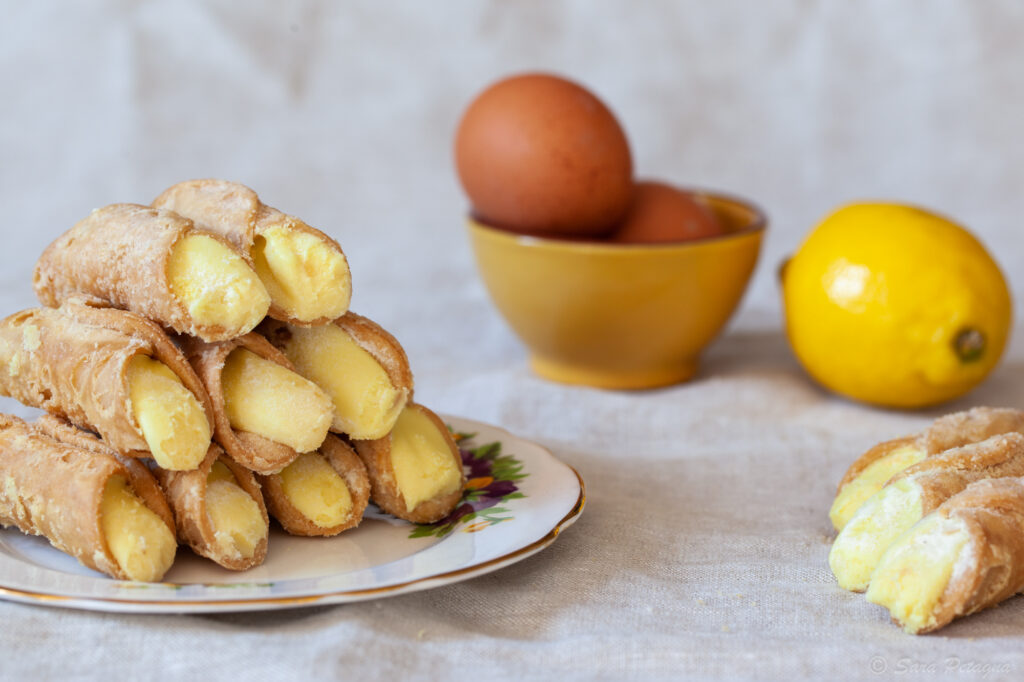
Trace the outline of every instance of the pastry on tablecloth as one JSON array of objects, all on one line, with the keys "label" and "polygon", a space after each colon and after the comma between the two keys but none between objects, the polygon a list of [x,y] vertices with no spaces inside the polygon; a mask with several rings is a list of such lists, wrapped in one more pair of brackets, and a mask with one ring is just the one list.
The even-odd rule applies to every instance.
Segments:
[{"label": "pastry on tablecloth", "polygon": [[1012,477],[977,481],[946,501],[893,543],[887,550],[873,573],[867,599],[888,609],[894,620],[908,632],[919,634],[933,631],[960,617],[991,607],[1024,590],[1024,479]]},{"label": "pastry on tablecloth", "polygon": [[976,481],[986,479],[1024,476],[1024,435],[1013,432],[991,437],[982,441],[950,449],[927,458],[898,474],[880,491],[866,501],[836,538],[829,556],[829,563],[841,587],[856,591],[867,589],[873,571],[883,553],[900,535],[948,499]]},{"label": "pastry on tablecloth", "polygon": [[830,518],[836,530],[840,531],[865,501],[882,488],[890,478],[928,456],[1004,433],[1015,432],[1024,433],[1024,411],[1011,408],[976,407],[969,410],[950,414],[937,419],[924,432],[884,442],[868,450],[850,466],[840,483],[830,513]]}]

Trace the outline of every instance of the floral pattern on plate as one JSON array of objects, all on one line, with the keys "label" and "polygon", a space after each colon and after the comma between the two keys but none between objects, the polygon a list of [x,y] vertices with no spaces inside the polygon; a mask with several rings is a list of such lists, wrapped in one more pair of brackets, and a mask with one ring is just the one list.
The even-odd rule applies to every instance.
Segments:
[{"label": "floral pattern on plate", "polygon": [[521,461],[513,455],[502,452],[502,442],[496,441],[475,447],[467,447],[476,434],[466,433],[455,433],[467,478],[462,499],[455,509],[446,517],[434,523],[417,525],[410,533],[410,538],[432,537],[444,537],[460,526],[463,532],[475,532],[513,519],[508,508],[499,505],[505,502],[526,497],[517,484],[528,476]]}]

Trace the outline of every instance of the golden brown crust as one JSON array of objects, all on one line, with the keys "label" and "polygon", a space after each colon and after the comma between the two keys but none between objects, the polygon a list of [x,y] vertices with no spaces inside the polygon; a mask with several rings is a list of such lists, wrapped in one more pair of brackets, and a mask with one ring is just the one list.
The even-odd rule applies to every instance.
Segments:
[{"label": "golden brown crust", "polygon": [[233,474],[238,485],[257,503],[265,524],[270,525],[260,486],[252,472],[235,462],[217,445],[213,443],[203,462],[197,469],[185,472],[171,471],[155,468],[156,477],[172,508],[179,541],[189,546],[195,552],[230,570],[242,571],[262,564],[267,553],[267,536],[260,540],[251,558],[225,555],[218,547],[215,536],[215,532],[206,508],[206,494],[208,477],[215,462],[219,459]]},{"label": "golden brown crust", "polygon": [[57,309],[36,308],[16,313],[0,322],[0,393],[65,418],[78,426],[99,433],[107,444],[123,455],[148,458],[151,454],[136,422],[131,404],[127,373],[128,362],[136,355],[147,355],[164,363],[197,398],[212,425],[213,415],[210,401],[198,377],[181,353],[158,326],[134,313],[111,308],[93,307],[72,299]]},{"label": "golden brown crust", "polygon": [[410,402],[405,409],[415,409],[429,418],[444,436],[461,473],[461,483],[457,490],[445,495],[421,502],[412,511],[408,511],[404,497],[399,489],[391,461],[391,434],[379,439],[354,441],[355,450],[366,466],[368,471],[371,488],[371,499],[384,511],[402,519],[415,523],[429,523],[442,519],[454,510],[461,499],[466,480],[460,452],[447,427],[437,415],[424,406]]},{"label": "golden brown crust", "polygon": [[269,512],[281,525],[284,530],[292,535],[329,537],[336,535],[345,530],[356,527],[361,521],[370,496],[370,485],[366,467],[351,446],[335,436],[329,435],[319,450],[344,481],[349,491],[352,501],[352,508],[348,517],[343,523],[329,527],[323,527],[316,524],[295,508],[283,490],[280,474],[258,477],[263,489],[265,499]]},{"label": "golden brown crust", "polygon": [[901,447],[917,444],[929,457],[949,449],[984,440],[992,436],[1012,432],[1024,433],[1024,411],[1011,408],[994,408],[981,406],[937,418],[924,432],[887,441],[873,447],[858,458],[849,468],[838,486],[837,493],[858,476],[871,464]]},{"label": "golden brown crust", "polygon": [[405,397],[410,403],[413,399],[414,381],[407,355],[403,348],[396,338],[378,324],[370,319],[350,311],[341,317],[333,321],[335,325],[347,332],[352,339],[372,356],[385,370],[392,383]]},{"label": "golden brown crust", "polygon": [[[242,184],[218,179],[200,179],[179,183],[169,188],[153,201],[152,206],[171,210],[193,221],[202,228],[221,235],[230,241],[252,265],[251,251],[258,236],[271,227],[283,225],[293,230],[313,235],[333,249],[345,260],[345,255],[338,243],[332,238],[295,217],[283,213],[262,203],[254,191]],[[300,326],[317,326],[331,322],[330,318],[324,317],[309,321],[299,320],[291,316],[276,303],[272,303],[268,315],[272,318]]]},{"label": "golden brown crust", "polygon": [[944,626],[956,618],[994,606],[1024,589],[1024,479],[1012,477],[982,480],[974,483],[941,505],[936,512],[943,517],[963,520],[970,538],[934,611],[935,622],[919,632],[931,632]]},{"label": "golden brown crust", "polygon": [[922,514],[927,514],[974,482],[986,479],[1024,476],[1024,435],[1014,432],[991,437],[977,443],[973,443],[950,449],[927,458],[894,476],[890,481],[891,485],[903,479],[911,479],[921,487]]},{"label": "golden brown crust", "polygon": [[255,192],[242,184],[213,179],[200,179],[181,182],[168,188],[151,203],[153,207],[172,211],[193,221],[204,229],[221,235],[230,241],[251,265],[251,249],[254,242],[255,218],[261,203]]},{"label": "golden brown crust", "polygon": [[[118,579],[129,580],[111,553],[102,529],[100,512],[104,491],[110,477],[122,475],[143,502],[167,523],[171,521],[168,506],[162,495],[154,495],[152,478],[140,463],[121,459],[95,439],[90,442],[88,435],[67,430],[74,428],[53,418],[45,419],[40,426],[29,425],[14,416],[0,415],[0,479],[6,483],[0,489],[0,524],[17,527],[24,532],[46,537],[54,547],[76,558],[84,565]],[[80,435],[89,446],[78,446]],[[61,440],[55,439],[52,434],[62,436]]]},{"label": "golden brown crust", "polygon": [[143,461],[122,456],[92,433],[82,430],[62,418],[47,414],[39,417],[33,425],[36,429],[53,439],[69,446],[101,455],[115,457],[124,468],[129,484],[133,491],[143,502],[148,507],[160,517],[173,533],[175,528],[173,516],[168,503],[154,476]]},{"label": "golden brown crust", "polygon": [[265,359],[294,371],[294,367],[286,356],[260,335],[252,332],[234,339],[215,343],[206,343],[191,337],[179,337],[179,344],[205,388],[210,400],[213,417],[214,440],[238,463],[259,474],[272,474],[278,472],[294,460],[300,454],[290,447],[253,433],[233,429],[228,419],[221,380],[227,357],[237,348],[244,348]]},{"label": "golden brown crust", "polygon": [[1024,411],[1011,408],[994,408],[981,406],[943,416],[937,419],[923,434],[923,444],[927,453],[933,455],[949,449],[984,440],[992,436],[1011,432],[1024,433]]},{"label": "golden brown crust", "polygon": [[[236,335],[238,331],[218,325],[201,325],[193,318],[186,307],[173,295],[168,278],[168,264],[174,245],[184,237],[197,232],[191,220],[169,211],[131,204],[114,204],[94,211],[47,247],[35,266],[33,284],[38,298],[46,306],[55,307],[72,298],[92,297],[109,303],[114,307],[133,311],[180,333],[186,333],[211,341],[226,339]],[[230,242],[221,236],[209,235],[231,247]]]},{"label": "golden brown crust", "polygon": [[837,495],[848,484],[857,478],[873,463],[887,456],[899,448],[914,444],[919,441],[920,435],[912,435],[883,442],[871,448],[860,456],[849,468],[837,487]]}]

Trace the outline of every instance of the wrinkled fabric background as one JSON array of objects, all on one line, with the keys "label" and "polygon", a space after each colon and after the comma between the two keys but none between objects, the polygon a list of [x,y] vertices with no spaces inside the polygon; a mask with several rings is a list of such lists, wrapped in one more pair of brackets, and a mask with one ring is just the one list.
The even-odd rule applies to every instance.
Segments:
[{"label": "wrinkled fabric background", "polygon": [[[148,202],[167,185],[191,177],[219,176],[246,182],[269,202],[336,236],[347,252],[354,274],[354,309],[376,319],[403,341],[417,375],[417,397],[439,411],[495,423],[547,446],[581,472],[588,485],[589,503],[580,521],[543,553],[492,575],[427,592],[360,604],[259,614],[174,617],[106,615],[0,602],[0,676],[9,679],[139,678],[270,679],[873,679],[883,674],[911,679],[1018,679],[1024,671],[1024,597],[924,638],[903,635],[880,609],[836,588],[826,564],[830,531],[826,513],[836,483],[853,457],[875,442],[920,428],[940,413],[979,404],[1024,405],[1024,346],[1018,332],[999,371],[975,393],[943,409],[920,413],[885,412],[843,401],[812,386],[792,358],[781,330],[774,268],[817,220],[839,203],[860,198],[895,198],[931,206],[971,226],[1002,262],[1021,311],[1024,257],[1019,218],[1023,214],[1024,8],[1013,2],[644,2],[177,2],[0,2],[0,236],[0,313],[31,306],[30,267],[43,246],[95,207],[118,201]],[[740,312],[689,385],[641,393],[608,392],[548,384],[528,373],[523,350],[491,307],[474,270],[461,219],[467,207],[452,170],[450,143],[461,110],[476,91],[503,74],[526,69],[555,70],[585,82],[615,109],[630,134],[638,175],[730,191],[760,202],[772,219],[761,262]]]}]

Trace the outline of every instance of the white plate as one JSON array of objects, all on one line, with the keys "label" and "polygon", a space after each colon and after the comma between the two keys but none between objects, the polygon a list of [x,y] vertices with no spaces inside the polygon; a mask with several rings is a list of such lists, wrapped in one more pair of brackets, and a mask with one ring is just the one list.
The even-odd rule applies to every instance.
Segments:
[{"label": "white plate", "polygon": [[[13,529],[0,530],[0,598],[36,604],[114,612],[156,613],[264,610],[359,601],[431,588],[473,578],[519,561],[549,546],[581,513],[585,500],[583,481],[576,472],[539,445],[513,436],[505,430],[461,418],[445,417],[454,431],[476,435],[460,443],[479,470],[466,469],[469,480],[463,504],[494,505],[454,522],[445,535],[439,525],[417,526],[384,515],[371,505],[361,526],[332,538],[293,538],[273,525],[265,564],[241,573],[230,572],[181,548],[175,564],[162,583],[139,583],[113,580],[80,565],[76,560],[52,548],[45,539],[25,535]],[[499,459],[482,447],[494,443],[499,449]],[[487,476],[488,462],[495,476]]]}]

